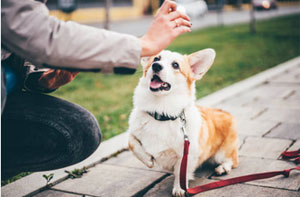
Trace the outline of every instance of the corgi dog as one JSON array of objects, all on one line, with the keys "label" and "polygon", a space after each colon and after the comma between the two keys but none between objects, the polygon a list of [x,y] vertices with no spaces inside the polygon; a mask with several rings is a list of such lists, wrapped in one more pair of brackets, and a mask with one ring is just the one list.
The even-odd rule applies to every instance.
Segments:
[{"label": "corgi dog", "polygon": [[140,79],[134,93],[133,102],[134,106],[129,119],[129,148],[140,161],[150,168],[158,166],[164,169],[173,171],[175,178],[172,193],[173,196],[184,196],[185,192],[180,186],[180,167],[183,154],[184,142],[184,135],[181,128],[183,125],[181,116],[185,116],[186,122],[184,126],[190,141],[190,148],[188,157],[187,174],[187,180],[193,179],[193,172],[207,160],[212,161],[217,164],[215,171],[218,175],[228,173],[234,168],[238,166],[238,137],[234,118],[228,113],[218,109],[202,107],[196,104],[195,87],[195,81],[200,80],[209,69],[213,63],[215,56],[215,51],[212,49],[205,49],[188,55],[182,55],[178,53],[165,50],[153,57],[142,58],[141,63],[143,67],[143,75]]}]

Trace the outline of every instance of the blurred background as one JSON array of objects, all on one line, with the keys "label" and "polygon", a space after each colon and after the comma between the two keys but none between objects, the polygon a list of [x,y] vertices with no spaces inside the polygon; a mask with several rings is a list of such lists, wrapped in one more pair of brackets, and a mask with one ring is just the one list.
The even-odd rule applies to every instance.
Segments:
[{"label": "blurred background", "polygon": [[[300,52],[300,0],[179,0],[176,2],[186,8],[187,14],[191,17],[193,25],[193,32],[178,37],[167,49],[187,54],[206,48],[215,48],[217,55],[214,64],[211,69],[201,81],[197,82],[197,99],[220,89],[298,56]],[[142,73],[140,67],[135,74],[127,76],[117,75],[106,75],[99,73],[80,73],[73,82],[57,90],[53,95],[57,96],[76,103],[86,108],[94,114],[99,122],[105,140],[127,130],[128,117],[132,108],[132,98],[134,90]],[[50,14],[64,20],[70,20],[99,28],[103,28],[136,36],[142,36],[147,30],[155,13],[163,1],[159,0],[48,0],[47,5],[50,10]]]}]

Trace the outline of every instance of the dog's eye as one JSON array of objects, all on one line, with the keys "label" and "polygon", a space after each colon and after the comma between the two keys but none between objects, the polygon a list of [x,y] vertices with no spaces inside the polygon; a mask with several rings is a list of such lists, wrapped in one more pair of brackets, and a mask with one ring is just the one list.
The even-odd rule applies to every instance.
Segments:
[{"label": "dog's eye", "polygon": [[153,61],[155,62],[156,61],[160,61],[161,57],[159,56],[160,57],[155,57]]},{"label": "dog's eye", "polygon": [[175,69],[179,69],[179,64],[177,62],[173,62],[172,65],[173,68]]}]

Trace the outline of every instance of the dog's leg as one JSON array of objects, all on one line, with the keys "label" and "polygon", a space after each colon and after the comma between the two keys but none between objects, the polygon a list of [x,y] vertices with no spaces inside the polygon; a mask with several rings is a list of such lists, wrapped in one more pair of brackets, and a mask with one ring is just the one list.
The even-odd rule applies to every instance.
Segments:
[{"label": "dog's leg", "polygon": [[145,151],[144,147],[143,147],[141,142],[137,137],[132,134],[130,134],[129,139],[129,144],[128,142],[129,148],[139,160],[143,162],[147,167],[152,168],[154,165],[155,158],[151,155]]},{"label": "dog's leg", "polygon": [[[180,170],[181,162],[182,158],[178,159],[174,167],[174,175],[175,179],[174,181],[172,193],[172,196],[179,197],[183,197],[185,196],[185,192],[180,186]],[[186,179],[187,183],[188,181],[189,180],[187,176]],[[187,175],[188,176],[188,172]]]}]

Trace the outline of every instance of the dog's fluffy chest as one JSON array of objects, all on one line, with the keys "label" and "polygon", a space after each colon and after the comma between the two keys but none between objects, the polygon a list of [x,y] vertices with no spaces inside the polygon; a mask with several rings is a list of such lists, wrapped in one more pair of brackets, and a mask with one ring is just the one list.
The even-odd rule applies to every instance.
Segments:
[{"label": "dog's fluffy chest", "polygon": [[181,123],[179,119],[172,121],[160,121],[156,120],[145,112],[138,112],[134,115],[139,118],[135,119],[135,123],[134,124],[136,128],[133,133],[141,142],[146,151],[155,157],[159,155],[162,152],[171,149],[176,152],[181,149],[177,146],[182,143],[183,135],[181,129]]},{"label": "dog's fluffy chest", "polygon": [[[170,120],[164,121],[155,120],[152,116],[142,111],[134,110],[131,116],[130,121],[131,129],[131,133],[139,139],[145,151],[152,155],[155,159],[156,164],[160,166],[165,169],[171,170],[172,168],[180,157],[183,151],[183,144],[184,142],[183,133],[181,129],[182,125],[180,118],[178,118],[174,121]],[[193,150],[197,150],[198,141],[198,137],[201,124],[201,117],[197,110],[188,110],[187,114],[189,114],[188,119],[189,117],[186,127],[191,142],[191,146]]]}]

